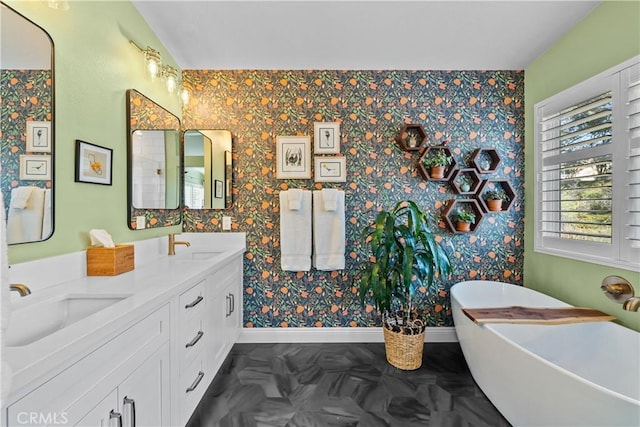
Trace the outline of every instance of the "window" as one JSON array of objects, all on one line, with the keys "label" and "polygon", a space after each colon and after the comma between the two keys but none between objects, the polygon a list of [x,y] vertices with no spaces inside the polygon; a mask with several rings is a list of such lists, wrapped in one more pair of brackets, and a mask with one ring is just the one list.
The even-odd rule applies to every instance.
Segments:
[{"label": "window", "polygon": [[536,140],[535,147],[536,190],[535,195],[535,250],[576,259],[627,268],[640,271],[640,62],[635,58],[535,105]]}]

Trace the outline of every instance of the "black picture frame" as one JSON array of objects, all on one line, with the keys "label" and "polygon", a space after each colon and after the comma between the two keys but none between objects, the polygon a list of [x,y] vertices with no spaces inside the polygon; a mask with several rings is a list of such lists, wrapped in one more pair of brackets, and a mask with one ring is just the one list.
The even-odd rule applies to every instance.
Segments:
[{"label": "black picture frame", "polygon": [[214,197],[217,198],[223,198],[224,192],[224,188],[223,181],[219,180],[214,180]]},{"label": "black picture frame", "polygon": [[105,147],[100,146],[80,140],[76,140],[75,177],[75,182],[89,183],[103,185],[112,185],[112,174],[113,150]]}]

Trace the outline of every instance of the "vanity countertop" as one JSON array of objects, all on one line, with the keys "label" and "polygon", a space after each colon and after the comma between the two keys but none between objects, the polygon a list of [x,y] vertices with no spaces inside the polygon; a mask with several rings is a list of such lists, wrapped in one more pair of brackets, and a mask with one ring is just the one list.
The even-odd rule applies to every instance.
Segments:
[{"label": "vanity countertop", "polygon": [[[26,387],[30,388],[72,364],[167,303],[173,298],[229,263],[229,260],[242,254],[245,250],[245,233],[186,233],[178,236],[177,240],[188,240],[192,247],[176,246],[176,256],[160,255],[152,256],[136,262],[136,268],[132,271],[115,276],[81,277],[41,289],[18,301],[12,300],[12,310],[19,310],[57,298],[74,295],[103,297],[112,295],[123,299],[76,322],[27,345],[3,348],[2,358],[12,371],[11,393],[22,394]],[[9,328],[21,327],[10,323]],[[30,283],[26,280],[21,283]]]}]

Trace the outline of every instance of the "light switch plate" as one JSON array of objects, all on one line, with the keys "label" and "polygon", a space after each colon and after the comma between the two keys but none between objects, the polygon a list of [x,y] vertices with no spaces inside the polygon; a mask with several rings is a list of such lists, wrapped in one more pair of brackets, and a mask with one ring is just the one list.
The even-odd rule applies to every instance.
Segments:
[{"label": "light switch plate", "polygon": [[144,229],[146,226],[146,221],[145,216],[137,216],[136,219],[136,229]]},{"label": "light switch plate", "polygon": [[225,231],[227,231],[231,230],[231,225],[232,221],[231,217],[227,216],[223,216],[222,219],[222,229]]}]

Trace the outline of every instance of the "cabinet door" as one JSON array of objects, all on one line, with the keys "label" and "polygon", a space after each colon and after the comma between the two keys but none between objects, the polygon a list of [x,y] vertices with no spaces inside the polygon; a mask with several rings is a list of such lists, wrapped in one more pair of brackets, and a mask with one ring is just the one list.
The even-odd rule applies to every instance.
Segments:
[{"label": "cabinet door", "polygon": [[242,311],[242,296],[239,291],[236,281],[234,279],[234,282],[227,286],[224,293],[226,297],[225,316],[225,343],[228,350],[233,346],[240,332]]},{"label": "cabinet door", "polygon": [[119,385],[118,390],[119,410],[122,415],[124,427],[134,426],[139,427],[158,427],[170,425],[170,344],[166,343],[141,364],[136,370]]},{"label": "cabinet door", "polygon": [[[226,318],[228,297],[225,292],[219,292],[207,298],[211,306],[208,310],[207,325],[206,329],[209,335],[209,339],[207,342],[207,352],[208,360],[212,361],[212,370],[211,374],[215,376],[215,372],[221,364],[226,354],[225,320]],[[214,379],[212,375],[210,379]]]},{"label": "cabinet door", "polygon": [[[77,422],[72,425],[79,427],[99,427],[120,426],[117,419],[122,415],[116,412],[115,408],[117,408],[117,391],[113,390],[109,394],[87,413]],[[66,424],[66,420],[61,424]]]}]

